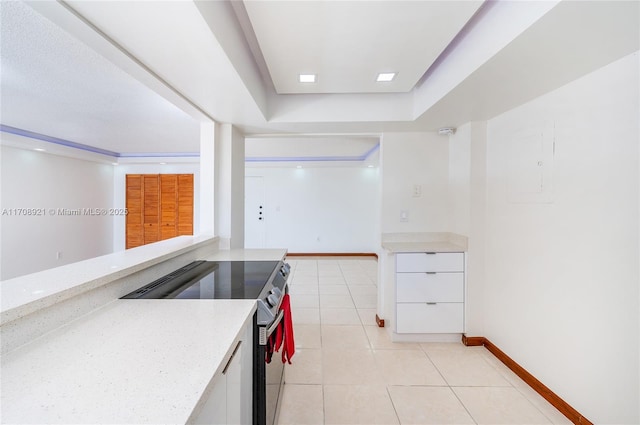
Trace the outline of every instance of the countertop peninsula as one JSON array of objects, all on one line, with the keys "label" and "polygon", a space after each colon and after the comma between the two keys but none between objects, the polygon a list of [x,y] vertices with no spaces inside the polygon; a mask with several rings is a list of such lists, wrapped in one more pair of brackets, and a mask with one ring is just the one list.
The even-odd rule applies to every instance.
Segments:
[{"label": "countertop peninsula", "polygon": [[[256,306],[255,300],[126,300],[116,299],[32,341],[2,355],[1,423],[83,424],[90,423],[113,424],[186,424],[200,408],[203,396],[221,369],[245,326],[250,325]],[[277,261],[285,258],[286,250],[221,250],[200,258],[213,261],[239,260],[252,261]]]}]

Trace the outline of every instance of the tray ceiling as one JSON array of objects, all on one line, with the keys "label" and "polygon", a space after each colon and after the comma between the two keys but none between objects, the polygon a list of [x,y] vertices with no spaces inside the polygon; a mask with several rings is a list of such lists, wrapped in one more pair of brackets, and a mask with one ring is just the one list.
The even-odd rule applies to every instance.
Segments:
[{"label": "tray ceiling", "polygon": [[[200,123],[211,121],[234,124],[247,135],[260,135],[260,150],[273,137],[315,138],[307,146],[324,144],[328,156],[332,148],[353,143],[345,135],[378,136],[387,131],[427,131],[490,118],[639,49],[640,3],[625,1],[558,2],[468,1],[123,1],[113,2],[70,0],[62,2],[21,1],[1,2],[1,124],[127,156],[198,152]],[[302,72],[317,74],[317,83],[302,85],[296,80]],[[391,83],[375,83],[377,72],[398,72]]]},{"label": "tray ceiling", "polygon": [[[281,94],[302,93],[362,93],[409,92],[479,8],[483,1],[469,1],[243,1],[253,31],[276,92]],[[384,72],[397,73],[392,82],[376,82],[376,76]],[[317,76],[316,83],[302,83],[298,81],[299,74],[312,74]]]}]

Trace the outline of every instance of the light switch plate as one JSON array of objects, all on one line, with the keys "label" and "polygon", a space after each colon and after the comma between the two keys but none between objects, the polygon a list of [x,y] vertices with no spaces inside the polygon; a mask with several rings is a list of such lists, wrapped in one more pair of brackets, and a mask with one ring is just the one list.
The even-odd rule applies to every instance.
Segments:
[{"label": "light switch plate", "polygon": [[408,222],[408,210],[401,210],[400,213],[400,221],[403,222]]}]

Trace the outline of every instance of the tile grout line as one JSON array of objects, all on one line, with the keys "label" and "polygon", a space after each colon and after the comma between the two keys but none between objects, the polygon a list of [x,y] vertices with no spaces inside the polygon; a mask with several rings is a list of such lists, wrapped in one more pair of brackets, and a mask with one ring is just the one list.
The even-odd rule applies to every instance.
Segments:
[{"label": "tile grout line", "polygon": [[[492,386],[464,385],[452,386],[447,380],[435,363],[425,348],[424,344],[418,344],[419,348],[427,357],[429,361],[436,370],[446,385],[410,385],[408,386],[429,387],[446,387],[453,393],[455,398],[462,406],[475,425],[479,423],[473,416],[454,389],[461,388],[514,388],[520,396],[527,400],[544,419],[551,423],[556,423],[524,393],[500,370],[485,356],[478,353],[485,363],[488,363],[491,368],[503,378],[506,384],[505,386]],[[345,276],[345,271],[340,263],[337,261],[340,272],[345,283],[352,302],[354,308],[358,318],[359,323],[358,327],[362,329],[368,342],[368,348],[366,351],[372,352],[376,351],[373,345],[372,338],[366,331],[366,327],[353,298],[353,294]],[[320,314],[320,265],[318,261],[314,259],[314,266],[317,271],[315,284],[317,285],[318,293],[319,322],[320,336],[319,334],[321,358],[324,358],[325,348],[322,339],[322,330],[324,323]],[[322,414],[322,423],[327,423],[326,413],[325,392],[325,369],[321,364],[322,369],[321,374]],[[391,402],[398,423],[401,423],[396,404],[390,394],[390,387],[394,385],[387,383],[386,378],[384,383],[387,396]],[[359,264],[358,272],[363,272],[363,266]],[[303,385],[316,385],[308,382]]]},{"label": "tile grout line", "polygon": [[325,379],[324,356],[324,348],[322,334],[322,329],[323,323],[321,311],[320,298],[320,284],[319,265],[317,260],[315,260],[316,266],[317,277],[318,299],[318,308],[319,328],[320,350],[321,383],[322,405],[322,424],[326,424],[326,420],[327,414],[326,410],[325,387]]},{"label": "tile grout line", "polygon": [[398,422],[398,424],[402,425],[402,421],[401,420],[395,404],[389,390],[390,385],[386,384],[385,385],[385,389],[389,398]]},{"label": "tile grout line", "polygon": [[[508,383],[510,387],[514,389],[536,409],[543,416],[548,420],[551,425],[555,422],[543,411],[522,391],[517,387],[519,386],[514,385],[510,379],[508,379],[507,375],[500,370],[496,365],[489,361],[487,357],[481,354],[478,355]],[[514,374],[516,378],[521,381],[521,378]]]},{"label": "tile grout line", "polygon": [[454,387],[449,386],[449,390],[453,393],[454,396],[462,406],[465,410],[469,416],[476,425],[478,424],[478,422],[474,416],[471,413],[467,407],[460,398],[458,394],[454,391]]},{"label": "tile grout line", "polygon": [[449,382],[444,375],[440,370],[432,359],[422,345],[422,344],[419,343],[418,345],[423,353],[424,353],[430,363],[438,373],[439,375],[447,385],[450,389],[452,387],[451,386]]}]

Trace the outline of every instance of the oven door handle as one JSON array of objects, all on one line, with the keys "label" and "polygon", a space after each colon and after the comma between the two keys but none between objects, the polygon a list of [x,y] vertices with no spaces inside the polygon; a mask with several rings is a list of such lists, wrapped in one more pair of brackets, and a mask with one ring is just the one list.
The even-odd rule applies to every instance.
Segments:
[{"label": "oven door handle", "polygon": [[269,338],[273,333],[276,329],[282,320],[284,315],[284,310],[280,310],[271,325],[267,328],[266,333],[266,338]]}]

